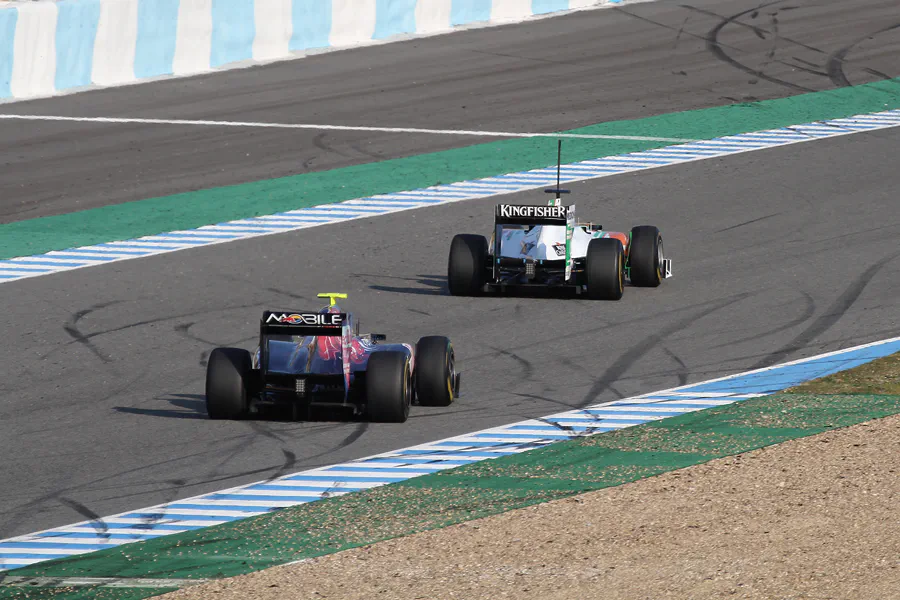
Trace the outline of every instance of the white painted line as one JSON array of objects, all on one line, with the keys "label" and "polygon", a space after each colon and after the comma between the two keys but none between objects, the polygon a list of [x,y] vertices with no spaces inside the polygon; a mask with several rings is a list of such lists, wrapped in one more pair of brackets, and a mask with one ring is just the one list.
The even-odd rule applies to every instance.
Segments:
[{"label": "white painted line", "polygon": [[588,134],[554,133],[536,133],[460,130],[446,130],[419,128],[359,126],[319,124],[305,124],[204,120],[162,119],[96,117],[73,117],[53,115],[32,115],[0,114],[0,119],[39,121],[53,121],[122,124],[135,124],[238,127],[342,131],[398,133],[513,138],[527,138],[542,137],[576,139],[601,139],[664,142],[688,142],[694,140],[682,138]]}]

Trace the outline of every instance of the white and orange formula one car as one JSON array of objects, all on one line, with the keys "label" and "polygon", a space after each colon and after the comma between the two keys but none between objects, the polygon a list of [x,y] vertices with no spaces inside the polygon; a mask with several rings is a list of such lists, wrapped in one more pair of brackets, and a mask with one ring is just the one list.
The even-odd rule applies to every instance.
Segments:
[{"label": "white and orange formula one car", "polygon": [[452,239],[448,268],[448,282],[451,295],[470,296],[531,286],[559,288],[569,288],[592,299],[617,300],[622,297],[627,282],[636,287],[655,287],[672,275],[672,261],[665,257],[662,236],[657,227],[646,225],[633,227],[628,233],[607,231],[597,224],[576,222],[574,205],[564,206],[561,202],[561,195],[569,192],[560,188],[558,179],[556,189],[544,190],[557,196],[547,205],[521,205],[501,204],[496,207],[493,232],[490,245],[484,235],[460,234]]}]

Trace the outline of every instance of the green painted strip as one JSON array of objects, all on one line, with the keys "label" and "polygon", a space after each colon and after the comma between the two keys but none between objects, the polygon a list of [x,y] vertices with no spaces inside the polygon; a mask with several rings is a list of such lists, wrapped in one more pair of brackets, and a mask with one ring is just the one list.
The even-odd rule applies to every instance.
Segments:
[{"label": "green painted strip", "polygon": [[[780,394],[727,405],[599,435],[554,444],[544,448],[453,469],[364,492],[316,502],[233,523],[165,537],[77,557],[46,562],[13,571],[17,577],[69,578],[90,577],[195,579],[228,577],[465,521],[568,496],[622,484],[680,468],[900,412],[900,396]],[[74,600],[84,598],[129,600],[153,596],[166,590],[90,588],[27,589],[27,597]],[[24,598],[23,589],[0,585],[0,598]]]},{"label": "green painted strip", "polygon": [[[123,204],[0,225],[0,259],[138,237],[362,197],[555,165],[555,139],[530,138],[494,142],[446,151],[344,168],[136,201]],[[900,79],[896,79],[779,99],[662,115],[635,120],[603,123],[575,129],[567,133],[705,139],[884,110],[900,108]],[[569,162],[666,146],[665,142],[611,140],[567,140],[564,159]]]}]

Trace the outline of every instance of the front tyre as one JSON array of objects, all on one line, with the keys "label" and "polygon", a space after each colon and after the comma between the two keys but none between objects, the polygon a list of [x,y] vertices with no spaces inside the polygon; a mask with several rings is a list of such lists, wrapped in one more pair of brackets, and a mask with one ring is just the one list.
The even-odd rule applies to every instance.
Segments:
[{"label": "front tyre", "polygon": [[615,238],[595,238],[590,241],[587,250],[585,265],[587,289],[587,294],[590,299],[599,300],[618,300],[622,297],[624,290],[624,249],[621,241]]},{"label": "front tyre", "polygon": [[451,295],[458,296],[476,296],[482,292],[485,280],[488,251],[487,239],[483,236],[472,234],[458,234],[452,239],[448,265],[448,284]]},{"label": "front tyre", "polygon": [[397,423],[405,422],[408,417],[412,395],[411,373],[409,356],[404,352],[382,351],[373,353],[369,358],[366,374],[366,400],[369,419],[374,422]]},{"label": "front tyre", "polygon": [[206,405],[208,414],[211,419],[223,419],[234,420],[246,417],[249,412],[249,406],[247,390],[250,372],[252,367],[250,353],[244,349],[234,348],[216,348],[209,356],[206,381]]},{"label": "front tyre", "polygon": [[629,255],[630,278],[633,285],[640,287],[658,287],[663,279],[664,259],[663,244],[661,235],[658,228],[644,225],[632,228]]},{"label": "front tyre", "polygon": [[427,336],[420,339],[416,345],[415,364],[415,379],[416,395],[421,406],[448,406],[453,402],[456,383],[455,357],[451,342],[446,336]]}]

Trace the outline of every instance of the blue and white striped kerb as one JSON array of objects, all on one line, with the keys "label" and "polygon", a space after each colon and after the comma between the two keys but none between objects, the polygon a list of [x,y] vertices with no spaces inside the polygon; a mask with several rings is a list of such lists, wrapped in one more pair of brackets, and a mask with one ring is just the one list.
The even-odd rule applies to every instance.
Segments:
[{"label": "blue and white striped kerb", "polygon": [[[375,196],[206,226],[191,230],[177,231],[123,241],[117,241],[0,261],[0,283],[59,272],[265,235],[275,234],[333,223],[467,200],[520,192],[556,184],[556,167],[540,169]],[[615,156],[608,156],[562,166],[561,179],[565,182],[593,179],[833,137],[900,126],[900,109],[878,113],[729,136]]]},{"label": "blue and white striped kerb", "polygon": [[31,98],[94,85],[106,86],[119,85],[155,77],[189,75],[259,61],[289,58],[311,50],[322,51],[395,39],[399,36],[438,34],[475,23],[500,24],[571,9],[600,8],[603,0],[57,0],[53,2],[0,2],[0,98]]},{"label": "blue and white striped kerb", "polygon": [[363,490],[497,457],[523,452],[562,440],[602,433],[774,393],[806,381],[857,366],[900,350],[900,338],[895,338],[763,369],[533,419],[385,453],[341,464],[323,467],[170,503],[0,541],[0,570],[9,570],[47,560],[66,557],[229,522],[301,504]]}]

